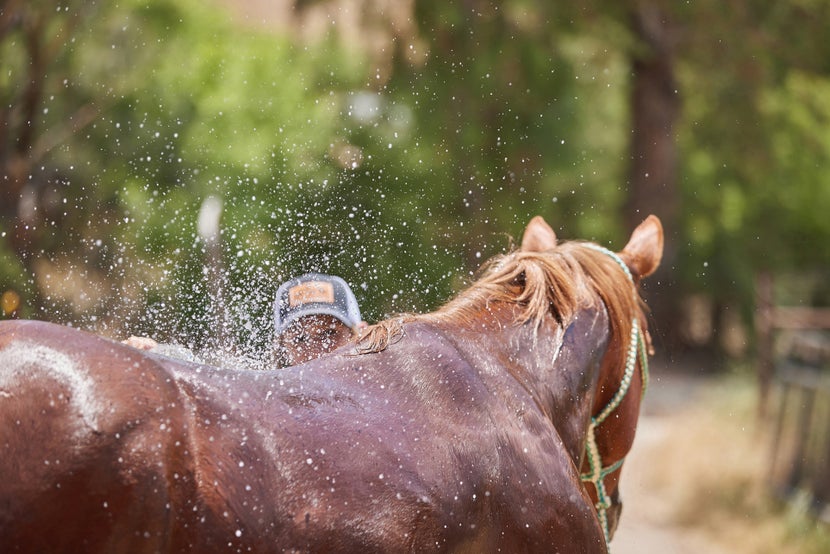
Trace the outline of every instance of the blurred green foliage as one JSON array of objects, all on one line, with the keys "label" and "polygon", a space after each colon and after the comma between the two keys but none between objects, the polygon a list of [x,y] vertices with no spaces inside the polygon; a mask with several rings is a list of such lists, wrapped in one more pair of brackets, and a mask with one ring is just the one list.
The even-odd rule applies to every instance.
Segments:
[{"label": "blurred green foliage", "polygon": [[[32,257],[52,263],[41,271],[59,271],[63,259],[72,261],[76,283],[50,289],[0,240],[0,290],[42,291],[43,307],[21,314],[201,345],[215,337],[217,312],[242,346],[257,349],[269,341],[272,294],[283,280],[312,269],[341,275],[353,286],[367,320],[374,321],[394,312],[430,310],[457,290],[481,261],[508,247],[532,215],[543,214],[563,238],[589,238],[620,248],[625,241],[621,210],[626,197],[629,52],[639,47],[626,29],[626,2],[607,10],[588,2],[580,9],[517,0],[474,12],[457,3],[416,1],[417,38],[394,41],[391,74],[384,78],[371,51],[344,47],[335,30],[312,41],[239,24],[222,9],[191,0],[124,0],[114,3],[41,3],[55,29],[76,22],[50,65],[37,125],[50,145],[30,176],[42,201]],[[675,7],[672,14],[694,30],[697,51],[678,60],[684,99],[684,123],[677,133],[683,163],[678,185],[683,199],[681,236],[667,237],[681,249],[675,269],[687,294],[701,291],[750,306],[753,274],[760,268],[827,267],[830,262],[830,189],[826,182],[830,144],[828,67],[790,67],[788,58],[807,38],[781,51],[749,51],[751,40],[716,60],[706,26],[749,26],[737,15],[715,19],[716,4],[703,1],[697,8]],[[196,231],[200,207],[210,195],[221,200],[222,297],[205,271],[210,249]],[[0,94],[12,106],[26,71],[21,35],[9,31],[0,42]],[[771,13],[747,1],[751,13],[786,28],[790,13]],[[747,76],[738,71],[754,54],[769,64]],[[0,239],[14,233],[11,222],[2,219]],[[89,123],[67,132],[86,113]],[[806,4],[802,10],[827,11]]]}]

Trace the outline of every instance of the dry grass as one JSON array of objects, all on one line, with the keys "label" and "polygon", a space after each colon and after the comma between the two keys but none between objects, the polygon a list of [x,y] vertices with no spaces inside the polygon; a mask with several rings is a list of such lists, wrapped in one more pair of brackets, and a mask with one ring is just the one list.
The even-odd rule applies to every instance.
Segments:
[{"label": "dry grass", "polygon": [[700,393],[699,400],[676,412],[659,416],[666,424],[664,436],[649,448],[649,458],[654,462],[649,480],[655,494],[663,499],[661,504],[666,511],[660,518],[668,525],[704,535],[708,541],[721,547],[725,552],[761,554],[816,554],[830,552],[830,527],[814,521],[805,514],[806,510],[777,502],[770,496],[766,481],[769,461],[770,433],[766,424],[761,424],[757,418],[756,391],[751,378],[731,376],[718,379]]}]

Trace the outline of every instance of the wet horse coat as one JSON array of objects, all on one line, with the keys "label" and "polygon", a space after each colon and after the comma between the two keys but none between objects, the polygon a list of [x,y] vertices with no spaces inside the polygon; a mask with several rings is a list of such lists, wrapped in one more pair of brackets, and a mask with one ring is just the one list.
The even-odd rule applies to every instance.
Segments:
[{"label": "wet horse coat", "polygon": [[[59,326],[30,321],[0,323],[0,501],[0,543],[9,552],[398,552],[407,551],[604,552],[606,545],[594,505],[596,495],[579,480],[589,420],[618,389],[626,322],[641,316],[632,287],[615,263],[575,242],[559,246],[545,222],[533,220],[520,250],[496,260],[480,281],[436,313],[390,320],[372,328],[361,342],[304,365],[280,371],[218,369],[155,356],[100,337]],[[631,445],[640,397],[636,387],[597,439],[605,460],[620,460]],[[620,255],[638,278],[651,273],[659,260],[661,233],[657,220],[647,220]],[[608,482],[616,490],[617,472]]]}]

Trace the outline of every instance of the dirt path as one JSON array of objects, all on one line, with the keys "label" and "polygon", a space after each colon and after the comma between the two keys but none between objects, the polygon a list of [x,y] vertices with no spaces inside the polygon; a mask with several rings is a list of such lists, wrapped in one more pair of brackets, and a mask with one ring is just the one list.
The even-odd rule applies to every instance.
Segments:
[{"label": "dirt path", "polygon": [[672,422],[664,416],[645,415],[638,426],[637,441],[626,463],[622,485],[624,508],[620,524],[611,545],[611,554],[648,554],[652,553],[669,554],[727,554],[726,550],[711,542],[701,532],[682,527],[672,520],[672,499],[664,497],[651,479],[650,465],[655,463],[653,454],[659,451],[660,442],[669,431]]},{"label": "dirt path", "polygon": [[636,439],[625,465],[621,487],[624,505],[621,521],[611,545],[611,554],[698,554],[704,552],[708,554],[727,554],[727,550],[713,543],[700,531],[684,527],[673,521],[675,500],[667,496],[654,477],[653,466],[660,463],[660,453],[673,427],[678,424],[683,407],[692,403],[704,385],[704,381],[680,375],[669,375],[654,378],[645,402],[643,414],[639,421]]}]

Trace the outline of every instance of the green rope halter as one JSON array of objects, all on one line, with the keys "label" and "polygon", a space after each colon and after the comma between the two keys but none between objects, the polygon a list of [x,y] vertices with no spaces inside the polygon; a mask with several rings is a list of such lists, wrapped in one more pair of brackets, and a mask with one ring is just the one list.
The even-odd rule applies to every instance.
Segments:
[{"label": "green rope halter", "polygon": [[[626,358],[624,374],[619,388],[611,400],[597,415],[592,417],[588,430],[585,449],[590,471],[581,475],[581,481],[593,483],[597,494],[596,510],[602,527],[607,547],[610,541],[610,532],[607,511],[613,503],[607,493],[604,481],[606,477],[619,469],[623,464],[625,457],[610,465],[604,467],[597,443],[596,430],[622,403],[629,389],[639,358],[642,375],[642,391],[644,395],[649,381],[646,347],[637,317],[633,317],[630,340]],[[586,247],[603,253],[611,257],[623,270],[633,285],[633,276],[624,261],[613,251],[595,244],[585,244]]]}]

